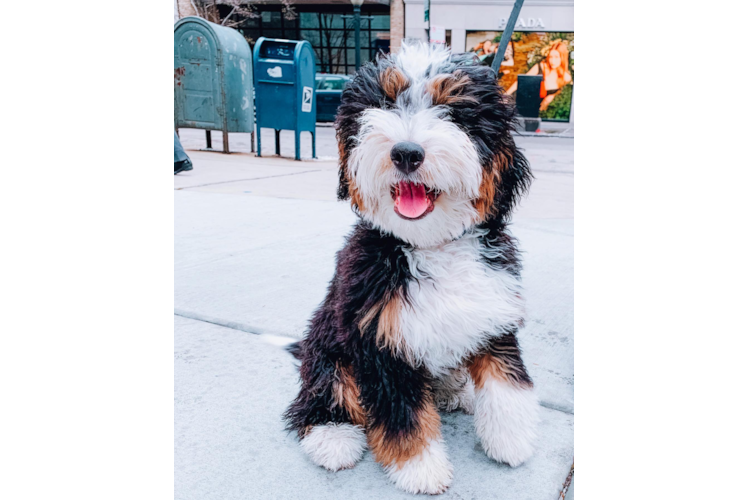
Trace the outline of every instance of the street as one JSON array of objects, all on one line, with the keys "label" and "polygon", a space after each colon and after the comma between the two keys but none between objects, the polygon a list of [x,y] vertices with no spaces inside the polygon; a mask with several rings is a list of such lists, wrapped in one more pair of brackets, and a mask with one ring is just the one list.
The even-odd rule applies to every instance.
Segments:
[{"label": "street", "polygon": [[[312,464],[297,443],[296,437],[284,431],[281,415],[298,389],[297,363],[281,347],[267,343],[258,333],[300,338],[314,309],[322,300],[334,268],[334,258],[356,217],[347,203],[336,201],[337,148],[332,127],[318,127],[318,160],[310,160],[309,134],[302,134],[302,162],[293,161],[293,136],[282,133],[282,158],[274,157],[273,130],[263,130],[263,158],[249,154],[249,134],[231,134],[231,155],[196,150],[205,146],[204,131],[181,129],[181,139],[194,164],[194,170],[175,175],[175,496],[180,499],[277,498],[369,498],[375,490],[377,498],[412,498],[391,485],[369,452],[355,468],[332,474]],[[524,253],[528,321],[518,338],[543,408],[539,446],[531,461],[515,469],[490,461],[481,449],[469,415],[443,414],[443,433],[455,470],[455,481],[442,498],[557,499],[573,464],[573,180],[573,139],[549,137],[515,137],[531,163],[535,178],[529,194],[516,212],[512,229]],[[220,147],[222,134],[213,132],[213,145]]]}]

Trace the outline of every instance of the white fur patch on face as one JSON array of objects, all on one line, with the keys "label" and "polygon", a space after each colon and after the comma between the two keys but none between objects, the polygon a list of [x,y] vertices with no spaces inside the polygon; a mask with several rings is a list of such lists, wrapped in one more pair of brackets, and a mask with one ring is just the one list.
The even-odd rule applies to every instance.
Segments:
[{"label": "white fur patch on face", "polygon": [[413,494],[441,494],[448,488],[451,483],[453,475],[453,470],[448,458],[443,440],[441,438],[431,440],[420,454],[412,458],[400,466],[392,465],[385,467],[386,473],[398,488]]},{"label": "white fur patch on face", "polygon": [[364,429],[347,423],[330,424],[314,426],[301,441],[301,447],[310,457],[315,464],[331,471],[335,471],[352,467],[360,460],[367,445]]},{"label": "white fur patch on face", "polygon": [[[349,159],[348,168],[364,203],[363,216],[377,226],[416,246],[431,246],[457,237],[474,223],[478,214],[470,201],[479,196],[482,169],[477,151],[467,135],[445,117],[445,109],[441,107],[430,107],[416,111],[405,109],[386,110],[369,108],[361,117],[361,129]],[[435,203],[434,211],[421,220],[403,220],[394,210],[395,203],[390,194],[392,186],[404,180],[426,185],[441,192]],[[425,150],[425,158],[421,167],[407,176],[393,166],[390,156],[391,147],[400,142],[415,142]]]},{"label": "white fur patch on face", "polygon": [[[393,109],[372,108],[363,112],[359,120],[360,129],[350,154],[347,167],[364,205],[361,215],[376,226],[415,246],[429,247],[457,237],[477,221],[477,212],[470,201],[478,197],[482,176],[482,168],[479,155],[469,136],[451,121],[446,106],[433,106],[426,85],[433,71],[449,58],[449,52],[418,45],[402,51],[395,57],[395,63],[408,76],[410,84],[397,98]],[[434,211],[419,220],[406,220],[397,215],[390,192],[392,187],[402,180],[421,184],[441,192],[434,204]],[[393,165],[390,155],[393,146],[401,142],[412,142],[421,146],[426,154],[423,163],[415,172],[405,175]]]},{"label": "white fur patch on face", "polygon": [[419,81],[421,79],[431,76],[429,70],[436,70],[448,61],[451,55],[450,50],[443,45],[437,44],[431,45],[419,42],[411,43],[402,43],[401,50],[396,54],[395,59],[397,66],[401,68],[411,80]]},{"label": "white fur patch on face", "polygon": [[537,426],[539,422],[539,406],[537,398],[533,390],[520,388],[508,382],[492,379],[486,381],[482,388],[476,389],[475,410],[474,417],[476,432],[488,457],[515,467],[526,461],[533,454]]},{"label": "white fur patch on face", "polygon": [[425,366],[434,376],[443,376],[450,369],[461,365],[466,356],[476,351],[492,336],[501,335],[505,329],[519,327],[524,316],[524,302],[521,296],[521,286],[519,278],[507,271],[490,268],[480,258],[498,250],[488,249],[480,245],[478,238],[484,233],[476,230],[459,239],[433,248],[405,250],[411,273],[415,279],[408,284],[407,293],[408,301],[404,301],[399,312],[402,335],[394,350],[413,366]]}]

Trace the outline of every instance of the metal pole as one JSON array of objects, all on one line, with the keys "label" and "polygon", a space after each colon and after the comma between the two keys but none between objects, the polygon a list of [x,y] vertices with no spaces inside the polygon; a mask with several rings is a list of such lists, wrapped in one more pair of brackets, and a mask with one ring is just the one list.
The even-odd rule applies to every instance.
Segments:
[{"label": "metal pole", "polygon": [[212,141],[211,132],[210,130],[206,130],[206,149],[212,149]]},{"label": "metal pole", "polygon": [[515,25],[521,9],[524,0],[516,0],[506,26],[502,34],[499,46],[492,64],[492,68],[498,75],[499,73],[501,63],[504,59],[505,52],[514,30]]},{"label": "metal pole", "polygon": [[360,30],[361,10],[361,6],[354,6],[354,18],[355,40],[355,64],[356,72],[360,67],[361,63],[360,44]]}]

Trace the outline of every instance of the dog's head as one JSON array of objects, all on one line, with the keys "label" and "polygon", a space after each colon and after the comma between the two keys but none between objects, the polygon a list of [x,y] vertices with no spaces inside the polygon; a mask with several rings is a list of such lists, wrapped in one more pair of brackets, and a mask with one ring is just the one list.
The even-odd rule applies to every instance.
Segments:
[{"label": "dog's head", "polygon": [[362,67],[343,92],[336,122],[337,136],[340,152],[340,180],[338,192],[339,199],[349,199],[357,213],[377,227],[415,246],[432,246],[458,237],[471,227],[490,221],[506,221],[516,201],[528,186],[531,176],[526,160],[517,150],[510,132],[514,115],[513,107],[505,101],[493,70],[477,64],[472,55],[452,55],[445,49],[419,43],[403,46],[398,54],[381,58]]}]

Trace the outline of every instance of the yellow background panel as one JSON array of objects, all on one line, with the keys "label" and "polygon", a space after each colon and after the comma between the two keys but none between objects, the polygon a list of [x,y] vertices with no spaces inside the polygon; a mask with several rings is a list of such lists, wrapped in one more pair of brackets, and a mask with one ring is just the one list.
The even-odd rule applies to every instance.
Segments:
[{"label": "yellow background panel", "polygon": [[575,496],[578,500],[627,498],[728,499],[746,497],[748,405],[748,271],[748,96],[575,96],[575,405]]}]

